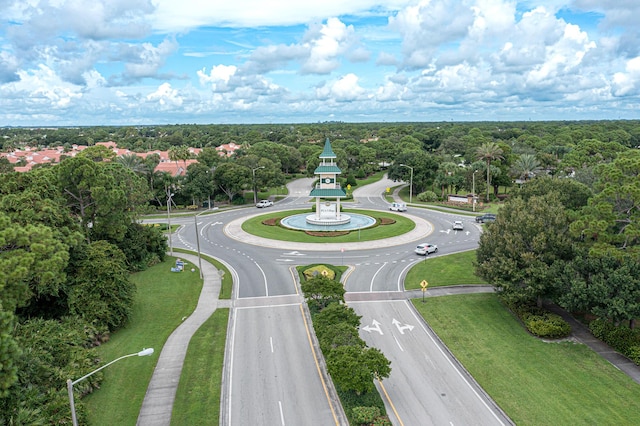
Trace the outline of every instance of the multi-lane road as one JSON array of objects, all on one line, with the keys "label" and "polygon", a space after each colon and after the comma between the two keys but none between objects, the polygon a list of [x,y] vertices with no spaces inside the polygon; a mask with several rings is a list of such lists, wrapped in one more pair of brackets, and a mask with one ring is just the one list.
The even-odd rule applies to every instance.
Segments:
[{"label": "multi-lane road", "polygon": [[[240,227],[243,218],[263,212],[253,208],[241,208],[198,217],[200,251],[226,264],[233,274],[234,291],[225,365],[225,376],[221,409],[222,423],[226,425],[336,425],[347,424],[314,342],[310,324],[302,307],[303,300],[294,273],[295,266],[316,263],[348,265],[349,270],[344,281],[347,301],[362,317],[360,334],[370,346],[379,348],[391,362],[392,370],[390,377],[377,384],[385,402],[389,415],[394,425],[499,425],[512,423],[457,363],[412,308],[403,293],[403,281],[410,266],[423,259],[412,252],[419,242],[426,241],[439,245],[437,256],[476,248],[481,229],[466,216],[412,208],[407,213],[420,224],[413,233],[389,240],[338,245],[329,243],[312,245],[261,240],[244,234]],[[387,179],[354,191],[354,203],[345,203],[348,208],[388,210],[388,204],[382,196],[386,187],[396,185]],[[311,179],[301,179],[289,185],[289,196],[268,209],[290,210],[309,206]],[[183,225],[172,240],[172,245],[196,250],[195,219],[175,218],[171,221]],[[452,231],[451,225],[455,219],[465,222],[465,231]]]}]

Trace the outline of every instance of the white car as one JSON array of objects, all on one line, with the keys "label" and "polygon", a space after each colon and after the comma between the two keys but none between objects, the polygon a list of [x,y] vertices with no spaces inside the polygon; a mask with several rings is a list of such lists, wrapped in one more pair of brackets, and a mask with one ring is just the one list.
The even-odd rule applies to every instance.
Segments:
[{"label": "white car", "polygon": [[437,245],[427,243],[423,243],[418,245],[414,252],[419,255],[423,255],[425,256],[431,253],[437,253],[438,249]]},{"label": "white car", "polygon": [[454,221],[453,226],[452,225],[453,230],[463,230],[464,228],[464,226],[462,221]]},{"label": "white car", "polygon": [[268,207],[273,205],[273,202],[269,200],[260,200],[256,205],[257,208],[263,208]]},{"label": "white car", "polygon": [[407,211],[407,207],[405,203],[399,203],[395,202],[391,204],[389,208],[392,211],[402,212]]}]

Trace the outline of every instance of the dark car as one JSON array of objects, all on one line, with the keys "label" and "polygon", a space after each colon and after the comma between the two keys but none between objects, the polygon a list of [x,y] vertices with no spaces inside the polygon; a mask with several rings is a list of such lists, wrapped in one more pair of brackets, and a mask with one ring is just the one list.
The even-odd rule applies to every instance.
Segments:
[{"label": "dark car", "polygon": [[488,213],[476,217],[475,220],[478,223],[492,222],[495,221],[497,215]]}]

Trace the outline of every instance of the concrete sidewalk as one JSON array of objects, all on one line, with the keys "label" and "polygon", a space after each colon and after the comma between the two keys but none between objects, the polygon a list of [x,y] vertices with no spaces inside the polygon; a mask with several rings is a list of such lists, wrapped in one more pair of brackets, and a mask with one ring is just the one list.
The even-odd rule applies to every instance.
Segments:
[{"label": "concrete sidewalk", "polygon": [[[172,409],[185,357],[190,339],[198,329],[213,313],[219,305],[218,297],[221,286],[221,278],[218,270],[210,263],[202,260],[203,286],[196,309],[181,325],[177,327],[167,340],[161,351],[138,417],[137,425],[144,426],[169,426],[171,422]],[[198,266],[198,256],[180,253],[178,257],[194,265]],[[229,306],[231,301],[223,301],[224,306]],[[189,270],[191,266],[186,266],[185,271]]]}]

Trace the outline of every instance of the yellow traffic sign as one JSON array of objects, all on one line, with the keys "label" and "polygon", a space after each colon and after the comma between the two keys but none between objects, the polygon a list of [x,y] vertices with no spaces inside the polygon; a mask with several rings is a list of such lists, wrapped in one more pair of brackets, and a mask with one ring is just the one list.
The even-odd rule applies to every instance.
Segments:
[{"label": "yellow traffic sign", "polygon": [[390,188],[388,186],[386,189],[386,193],[389,193],[390,192]]},{"label": "yellow traffic sign", "polygon": [[426,280],[422,280],[420,284],[423,289],[426,289],[428,286],[428,282]]}]

